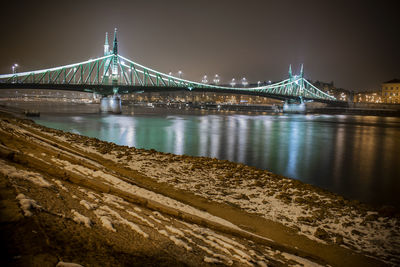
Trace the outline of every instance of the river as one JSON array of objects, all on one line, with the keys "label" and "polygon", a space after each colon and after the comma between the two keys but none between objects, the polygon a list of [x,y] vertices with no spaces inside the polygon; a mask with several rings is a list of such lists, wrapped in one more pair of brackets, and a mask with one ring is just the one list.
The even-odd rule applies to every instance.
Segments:
[{"label": "river", "polygon": [[39,107],[42,116],[34,120],[39,124],[58,129],[101,139],[119,144],[179,154],[213,157],[242,163],[264,169],[311,184],[321,187],[349,198],[375,205],[392,205],[400,208],[400,117],[390,117],[335,115],[255,114],[157,109],[140,107],[124,107],[123,115],[98,114],[93,105],[51,105]]}]

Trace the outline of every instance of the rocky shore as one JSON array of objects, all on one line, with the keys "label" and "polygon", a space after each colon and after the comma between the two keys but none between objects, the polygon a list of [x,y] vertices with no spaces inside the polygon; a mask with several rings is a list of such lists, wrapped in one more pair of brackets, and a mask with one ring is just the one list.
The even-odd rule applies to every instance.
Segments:
[{"label": "rocky shore", "polygon": [[244,265],[257,266],[395,266],[400,264],[400,215],[391,207],[373,208],[298,181],[279,176],[267,171],[227,161],[199,157],[181,156],[117,145],[96,139],[47,128],[9,114],[0,113],[0,155],[1,229],[7,256],[1,260],[4,266],[52,266],[72,262],[85,266],[172,266]]}]

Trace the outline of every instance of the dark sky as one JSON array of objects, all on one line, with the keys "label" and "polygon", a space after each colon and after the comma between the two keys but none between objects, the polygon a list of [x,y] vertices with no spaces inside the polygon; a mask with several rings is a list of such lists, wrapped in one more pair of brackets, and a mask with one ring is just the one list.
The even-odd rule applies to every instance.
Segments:
[{"label": "dark sky", "polygon": [[112,34],[114,27],[118,27],[119,50],[120,54],[146,66],[164,72],[183,70],[184,78],[199,81],[204,74],[211,76],[218,73],[224,83],[233,78],[239,79],[244,76],[253,82],[286,78],[288,65],[292,63],[295,72],[299,71],[299,65],[304,62],[306,77],[312,80],[333,81],[336,86],[353,90],[366,90],[379,89],[381,82],[400,77],[400,18],[397,6],[387,1],[330,1],[326,0],[300,1],[255,1],[250,0],[236,1],[153,1],[149,0],[133,1],[8,1],[7,5],[2,4],[0,20],[1,26],[0,73],[10,73],[12,63],[20,64],[19,72],[73,63],[101,56],[103,52],[104,36],[106,30]]}]

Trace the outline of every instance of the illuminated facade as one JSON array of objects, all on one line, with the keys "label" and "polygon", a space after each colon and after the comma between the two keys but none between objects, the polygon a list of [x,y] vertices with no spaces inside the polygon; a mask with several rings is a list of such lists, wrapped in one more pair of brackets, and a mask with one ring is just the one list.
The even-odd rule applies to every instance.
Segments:
[{"label": "illuminated facade", "polygon": [[213,104],[244,104],[242,105],[251,104],[278,104],[282,103],[282,101],[260,96],[254,96],[235,94],[205,92],[153,92],[151,93],[125,94],[121,96],[121,100],[127,100],[131,101],[135,103],[145,102],[162,103],[182,103]]},{"label": "illuminated facade", "polygon": [[400,79],[393,79],[382,84],[382,93],[383,101],[386,103],[400,103]]},{"label": "illuminated facade", "polygon": [[312,83],[317,87],[322,89],[321,90],[341,101],[349,101],[347,100],[351,99],[351,95],[350,91],[342,88],[338,88],[334,86],[334,81],[327,83],[328,82],[316,81]]},{"label": "illuminated facade", "polygon": [[358,92],[360,93],[355,93],[354,96],[353,101],[356,103],[383,103],[383,100],[381,92]]}]

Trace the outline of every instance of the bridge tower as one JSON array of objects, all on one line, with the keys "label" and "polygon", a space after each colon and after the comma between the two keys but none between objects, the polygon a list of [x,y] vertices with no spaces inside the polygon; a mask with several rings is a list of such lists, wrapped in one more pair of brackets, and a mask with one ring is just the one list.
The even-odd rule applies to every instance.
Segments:
[{"label": "bridge tower", "polygon": [[[103,67],[104,65],[103,73],[104,79],[104,83],[108,84],[109,80],[109,75],[110,71],[107,68],[107,66],[110,66],[111,60],[110,58],[106,59],[104,61]],[[108,32],[106,32],[105,37],[104,52],[104,56],[107,56],[111,54],[111,52],[109,49],[108,36]]]},{"label": "bridge tower", "polygon": [[114,33],[113,52],[112,50],[113,55],[112,62],[112,83],[114,86],[114,93],[116,93],[118,92],[118,88],[116,87],[118,84],[118,76],[119,78],[118,71],[118,49],[117,32],[117,28],[115,28]]},{"label": "bridge tower", "polygon": [[100,104],[100,111],[107,113],[116,113],[118,114],[122,112],[121,100],[118,94],[118,89],[119,91],[118,84],[119,77],[118,66],[119,68],[118,59],[118,49],[117,32],[117,28],[115,28],[114,32],[113,51],[109,50],[108,38],[108,34],[106,32],[106,38],[104,48],[104,56],[110,55],[114,56],[105,60],[104,69],[105,81],[107,85],[109,83],[108,79],[111,72],[111,80],[113,88],[113,96],[102,96]]},{"label": "bridge tower", "polygon": [[[301,68],[300,73],[299,75],[293,75],[291,64],[290,63],[288,73],[289,77],[289,81],[291,82],[290,90],[292,90],[292,92],[296,92],[302,94],[304,90],[304,82],[303,77],[304,73],[303,64],[301,64]],[[289,99],[285,100],[285,102],[283,106],[283,111],[286,112],[293,113],[291,112],[298,113],[302,113],[306,111],[306,106],[302,97],[300,95],[297,100],[293,99]]]}]

